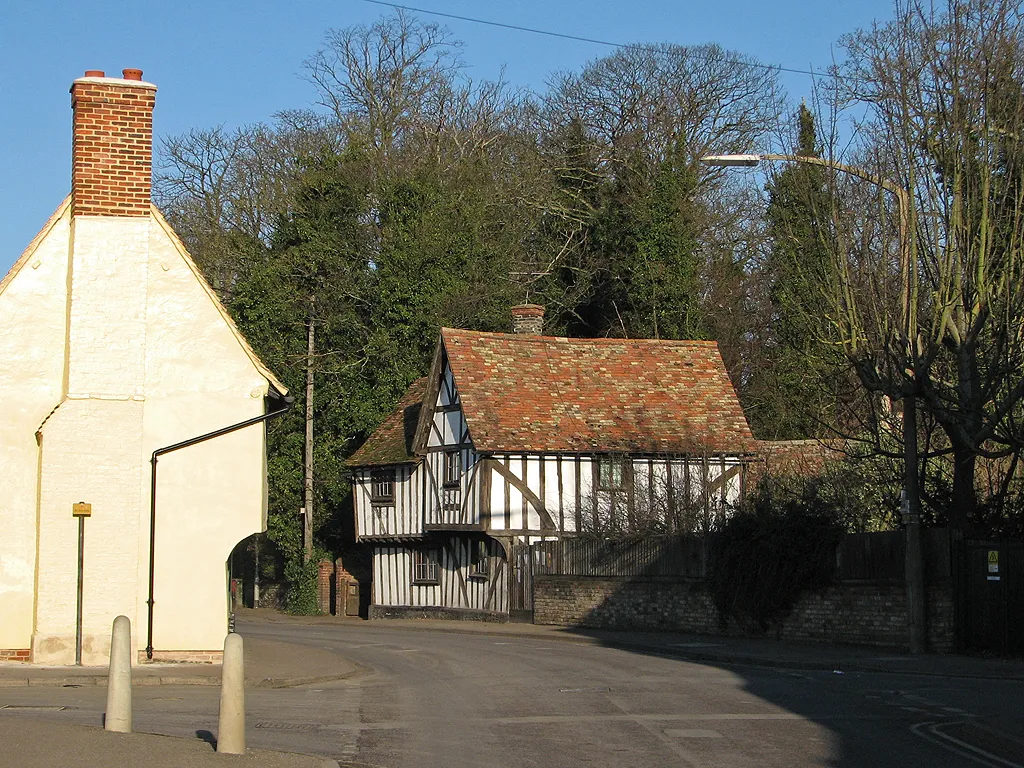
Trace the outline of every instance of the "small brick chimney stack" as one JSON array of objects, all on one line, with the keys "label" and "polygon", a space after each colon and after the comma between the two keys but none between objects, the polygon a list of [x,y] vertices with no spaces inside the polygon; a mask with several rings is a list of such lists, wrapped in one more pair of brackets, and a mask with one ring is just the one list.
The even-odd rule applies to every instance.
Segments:
[{"label": "small brick chimney stack", "polygon": [[107,77],[103,71],[87,70],[84,77],[75,80],[71,88],[73,119],[72,215],[149,217],[152,173],[152,118],[157,87],[142,80],[142,70],[124,69],[121,78]]},{"label": "small brick chimney stack", "polygon": [[511,311],[512,317],[513,332],[517,334],[532,335],[541,335],[545,310],[544,306],[528,303],[512,307]]}]

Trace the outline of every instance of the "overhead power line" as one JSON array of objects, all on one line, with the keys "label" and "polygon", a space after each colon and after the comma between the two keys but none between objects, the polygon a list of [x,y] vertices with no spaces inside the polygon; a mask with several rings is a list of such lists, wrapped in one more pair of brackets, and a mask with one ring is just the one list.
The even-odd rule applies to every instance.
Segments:
[{"label": "overhead power line", "polygon": [[[651,46],[640,44],[627,44],[522,26],[426,9],[380,0],[363,0],[367,3],[434,16],[452,19],[489,26],[599,45],[615,48],[637,48],[645,50],[657,50]],[[748,61],[730,60],[730,63],[788,73],[806,75],[812,77],[837,77],[829,72],[818,72]]]}]

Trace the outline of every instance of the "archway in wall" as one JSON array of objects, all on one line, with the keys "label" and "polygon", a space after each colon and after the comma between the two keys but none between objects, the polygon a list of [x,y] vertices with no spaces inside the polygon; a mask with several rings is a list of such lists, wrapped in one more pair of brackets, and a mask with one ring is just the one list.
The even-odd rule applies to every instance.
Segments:
[{"label": "archway in wall", "polygon": [[283,608],[283,594],[282,583],[283,566],[279,553],[267,540],[265,534],[254,534],[239,541],[232,550],[227,561],[227,566],[229,585],[229,610],[264,608],[277,609]]}]

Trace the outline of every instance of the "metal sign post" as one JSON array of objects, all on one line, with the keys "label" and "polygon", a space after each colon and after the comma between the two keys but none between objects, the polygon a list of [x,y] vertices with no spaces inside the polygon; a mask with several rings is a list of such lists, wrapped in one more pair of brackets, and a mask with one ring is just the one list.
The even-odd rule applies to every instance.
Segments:
[{"label": "metal sign post", "polygon": [[78,518],[77,585],[76,624],[76,642],[75,665],[80,667],[82,662],[83,626],[83,591],[85,519],[91,516],[91,504],[83,502],[73,503],[73,517]]}]

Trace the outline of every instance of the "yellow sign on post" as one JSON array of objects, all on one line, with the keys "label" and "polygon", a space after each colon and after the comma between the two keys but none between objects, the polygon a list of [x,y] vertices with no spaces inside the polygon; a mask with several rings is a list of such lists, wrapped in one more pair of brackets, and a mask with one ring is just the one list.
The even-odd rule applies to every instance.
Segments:
[{"label": "yellow sign on post", "polygon": [[999,554],[998,550],[988,550],[988,573],[999,573]]},{"label": "yellow sign on post", "polygon": [[73,503],[73,517],[91,517],[91,504],[84,502]]}]

